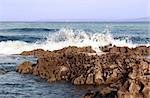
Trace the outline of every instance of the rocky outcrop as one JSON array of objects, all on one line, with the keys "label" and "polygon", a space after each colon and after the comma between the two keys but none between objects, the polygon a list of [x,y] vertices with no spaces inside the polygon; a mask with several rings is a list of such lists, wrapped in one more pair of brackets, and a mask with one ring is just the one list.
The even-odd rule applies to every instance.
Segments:
[{"label": "rocky outcrop", "polygon": [[[21,73],[31,73],[45,79],[50,82],[61,80],[64,80],[72,83],[77,85],[84,84],[102,85],[102,84],[107,86],[103,89],[96,92],[94,92],[86,94],[85,98],[94,98],[94,96],[98,96],[102,95],[102,96],[114,94],[120,98],[127,98],[125,97],[134,98],[147,98],[150,94],[150,60],[146,58],[145,59],[145,55],[150,55],[150,47],[143,46],[135,47],[137,48],[119,47],[109,47],[109,49],[105,49],[105,54],[99,55],[90,55],[87,53],[95,53],[95,52],[91,47],[87,47],[79,48],[72,46],[74,47],[67,47],[59,50],[53,51],[49,51],[39,50],[41,49],[25,52],[23,52],[22,55],[34,55],[38,57],[37,63],[35,64],[30,63],[32,62],[25,62],[17,66],[17,71]],[[92,97],[87,97],[90,96]]]},{"label": "rocky outcrop", "polygon": [[79,48],[75,46],[71,46],[58,50],[52,51],[54,52],[49,51],[45,51],[42,49],[37,49],[30,51],[25,51],[21,53],[21,55],[28,56],[29,55],[33,55],[37,57],[41,57],[39,58],[46,57],[44,58],[49,57],[53,57],[59,55],[64,55],[62,54],[68,55],[68,53],[78,53],[76,52],[81,53],[96,53],[92,48],[91,46]]},{"label": "rocky outcrop", "polygon": [[16,71],[20,73],[26,74],[27,73],[32,73],[33,72],[34,64],[31,63],[33,62],[28,61],[24,61],[24,62],[20,64],[16,67]]},{"label": "rocky outcrop", "polygon": [[113,46],[115,47],[109,47],[111,48],[107,49],[108,50],[103,52],[118,53],[116,52],[123,53],[133,54],[142,55],[150,55],[150,46],[146,47],[147,46],[139,46],[134,48],[124,47],[119,47]]},{"label": "rocky outcrop", "polygon": [[42,49],[38,49],[30,51],[25,51],[21,53],[21,55],[28,56],[29,55],[33,55],[38,57],[42,57],[45,53],[45,52],[47,52]]}]

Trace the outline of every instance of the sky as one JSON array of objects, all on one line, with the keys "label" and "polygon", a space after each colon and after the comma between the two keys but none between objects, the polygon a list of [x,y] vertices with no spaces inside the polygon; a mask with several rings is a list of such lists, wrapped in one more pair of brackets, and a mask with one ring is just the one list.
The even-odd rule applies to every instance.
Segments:
[{"label": "sky", "polygon": [[135,19],[149,17],[150,15],[150,0],[0,0],[0,21],[46,21],[65,20],[98,20],[102,21],[113,20],[122,20]]}]

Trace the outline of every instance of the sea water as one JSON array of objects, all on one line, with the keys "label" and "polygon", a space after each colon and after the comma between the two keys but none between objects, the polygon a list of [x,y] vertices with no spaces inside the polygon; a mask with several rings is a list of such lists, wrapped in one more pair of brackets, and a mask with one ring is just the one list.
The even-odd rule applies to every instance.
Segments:
[{"label": "sea water", "polygon": [[98,47],[108,45],[110,44],[118,46],[122,46],[135,47],[139,45],[145,45],[150,46],[150,22],[83,22],[85,23],[79,22],[73,22],[75,23],[67,22],[38,22],[30,22],[25,23],[21,22],[1,22],[0,25],[0,69],[8,72],[0,76],[0,98],[78,98],[82,96],[87,90],[95,88],[94,86],[76,86],[70,83],[67,83],[63,81],[54,82],[49,84],[46,80],[41,79],[38,77],[28,74],[20,74],[15,72],[15,67],[23,61],[28,60],[34,63],[36,62],[37,58],[30,56],[24,57],[26,56],[20,56],[19,54],[24,51],[27,51],[40,48],[45,50],[49,50],[51,51],[61,49],[68,46],[78,46],[76,47],[91,46],[97,52],[102,52]]}]

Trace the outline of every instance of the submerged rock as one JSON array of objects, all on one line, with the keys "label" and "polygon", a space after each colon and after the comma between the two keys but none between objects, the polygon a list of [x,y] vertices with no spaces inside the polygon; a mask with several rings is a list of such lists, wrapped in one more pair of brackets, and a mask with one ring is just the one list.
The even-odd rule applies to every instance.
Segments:
[{"label": "submerged rock", "polygon": [[107,87],[102,90],[96,91],[92,91],[92,93],[85,95],[85,98],[94,98],[94,96],[107,95],[115,94],[119,98],[147,98],[150,94],[150,60],[144,57],[146,55],[150,55],[150,48],[145,46],[140,46],[135,48],[121,47],[117,47],[115,46],[108,49],[104,49],[106,50],[105,54],[99,55],[90,55],[87,53],[95,53],[95,52],[91,47],[87,47],[79,48],[72,46],[73,47],[68,47],[58,50],[52,51],[48,51],[40,50],[40,49],[27,52],[23,52],[22,55],[34,55],[38,57],[37,63],[35,65],[30,62],[26,61],[21,64],[16,68],[18,72],[23,73],[33,73],[33,74],[41,77],[47,79],[48,82],[51,82],[60,80],[64,80],[72,83],[77,85],[84,84],[88,84],[99,85],[103,84],[107,86]]}]

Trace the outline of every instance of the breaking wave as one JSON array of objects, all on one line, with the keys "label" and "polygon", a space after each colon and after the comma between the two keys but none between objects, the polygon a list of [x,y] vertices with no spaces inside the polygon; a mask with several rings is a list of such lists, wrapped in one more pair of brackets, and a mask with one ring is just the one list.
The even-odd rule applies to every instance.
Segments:
[{"label": "breaking wave", "polygon": [[49,50],[51,51],[61,49],[65,47],[72,46],[82,47],[85,46],[92,46],[92,48],[98,52],[101,52],[99,48],[101,46],[109,45],[110,44],[118,46],[122,46],[135,47],[136,45],[131,42],[128,38],[122,39],[115,39],[112,34],[111,36],[111,31],[108,29],[104,30],[103,32],[93,33],[82,31],[70,29],[62,29],[58,31],[57,31],[54,33],[50,33],[46,40],[44,41],[38,41],[34,43],[29,43],[22,41],[1,41],[0,44],[0,54],[19,54],[24,51],[30,51],[28,50],[38,49],[40,48],[45,50]]}]

